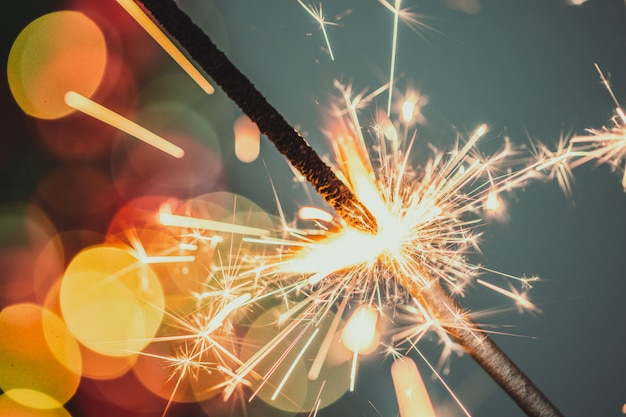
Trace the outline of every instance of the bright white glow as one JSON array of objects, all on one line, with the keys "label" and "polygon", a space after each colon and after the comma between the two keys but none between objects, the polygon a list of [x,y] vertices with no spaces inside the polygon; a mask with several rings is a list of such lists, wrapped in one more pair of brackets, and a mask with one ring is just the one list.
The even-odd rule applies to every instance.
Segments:
[{"label": "bright white glow", "polygon": [[379,316],[378,310],[374,307],[368,304],[364,304],[357,307],[347,322],[342,333],[342,343],[349,351],[364,354],[370,353],[375,350],[378,345],[377,328],[377,324]]},{"label": "bright white glow", "polygon": [[413,119],[415,112],[415,104],[414,102],[410,100],[406,100],[402,105],[402,118],[405,123],[410,123]]},{"label": "bright white glow", "polygon": [[488,195],[483,205],[484,209],[490,212],[496,212],[501,206],[500,197],[499,199],[498,192],[495,190],[491,190]]},{"label": "bright white glow", "polygon": [[298,217],[303,220],[317,220],[322,221],[330,224],[333,220],[333,216],[326,211],[316,207],[304,206],[299,209],[298,213]]}]

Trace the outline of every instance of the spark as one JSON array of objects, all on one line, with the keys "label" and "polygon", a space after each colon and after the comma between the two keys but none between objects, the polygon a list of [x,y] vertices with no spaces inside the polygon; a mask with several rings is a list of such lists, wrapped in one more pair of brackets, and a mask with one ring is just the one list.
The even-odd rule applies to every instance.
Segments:
[{"label": "spark", "polygon": [[315,405],[311,411],[308,417],[316,417],[319,410],[321,401],[320,397],[322,394],[326,381],[324,381],[321,386],[316,399],[315,401]]},{"label": "spark", "polygon": [[371,306],[364,304],[358,307],[352,314],[345,326],[342,333],[342,342],[345,347],[356,354],[365,354],[374,350],[377,345],[376,333],[376,328],[378,320],[378,311]]},{"label": "spark", "polygon": [[161,137],[115,112],[78,93],[73,91],[68,91],[65,96],[65,101],[67,105],[79,111],[110,125],[150,145],[159,150],[176,158],[181,158],[185,155],[183,149]]},{"label": "spark", "polygon": [[222,325],[226,317],[232,312],[239,308],[251,299],[251,294],[246,293],[233,300],[221,309],[218,314],[216,314],[206,326],[204,330],[201,335],[209,334]]},{"label": "spark", "polygon": [[422,111],[423,107],[427,105],[429,101],[429,98],[413,88],[407,88],[407,90],[394,106],[395,110],[401,115],[400,119],[405,127],[416,123],[424,125],[427,121]]},{"label": "spark", "polygon": [[394,18],[393,23],[392,39],[391,52],[390,67],[389,88],[387,108],[387,115],[391,116],[391,108],[393,92],[393,87],[395,75],[395,69],[397,48],[398,26],[399,17],[401,12],[401,0],[394,0],[394,4],[393,6],[385,0],[379,0],[380,3],[393,13]]},{"label": "spark", "polygon": [[622,187],[626,192],[626,115],[612,89],[608,80],[604,75],[599,66],[595,63],[595,67],[599,74],[602,83],[610,95],[616,106],[615,113],[610,125],[600,129],[587,129],[588,135],[575,136],[571,140],[572,149],[580,156],[569,164],[573,168],[594,160],[597,164],[609,164],[613,169],[622,173]]},{"label": "spark", "polygon": [[574,179],[572,169],[572,160],[576,157],[584,156],[584,152],[576,151],[572,150],[572,142],[562,135],[555,150],[550,150],[544,143],[537,143],[534,147],[537,159],[536,171],[546,174],[547,179],[556,179],[559,186],[565,195],[571,199],[573,198],[573,185]]},{"label": "spark", "polygon": [[382,5],[393,14],[393,23],[391,47],[390,69],[389,73],[387,111],[387,115],[391,117],[391,111],[393,96],[393,92],[398,41],[399,20],[408,24],[410,28],[416,32],[418,27],[432,29],[421,21],[420,21],[417,14],[410,12],[408,8],[401,8],[402,0],[393,0],[393,5],[387,0],[378,0],[381,5]]},{"label": "spark", "polygon": [[311,380],[316,380],[319,376],[322,367],[332,343],[336,332],[341,322],[343,313],[347,304],[348,299],[346,296],[332,321],[325,337],[320,347],[307,376]]},{"label": "spark", "polygon": [[464,414],[468,417],[472,417],[470,413],[467,409],[462,403],[458,397],[448,384],[446,383],[438,371],[434,367],[426,358],[421,351],[417,350],[416,351],[420,357],[424,362],[429,367],[432,372],[444,387],[446,390],[452,397],[456,403],[461,409]]},{"label": "spark", "polygon": [[302,0],[298,0],[298,2],[307,13],[312,16],[315,21],[319,24],[324,37],[325,41],[331,60],[335,61],[334,60],[334,56],[326,29],[326,25],[336,25],[336,23],[326,21],[323,12],[321,3],[319,4],[319,8],[316,8],[312,5],[306,5]]},{"label": "spark", "polygon": [[534,310],[538,311],[537,307],[528,301],[526,294],[515,291],[509,291],[490,283],[478,278],[476,282],[513,300],[520,307],[526,310]]},{"label": "spark", "polygon": [[273,400],[275,400],[282,389],[289,379],[295,368],[298,363],[306,352],[308,348],[312,342],[319,332],[319,328],[316,328],[312,334],[298,354],[296,358],[292,363],[292,364],[284,376],[271,398]]}]

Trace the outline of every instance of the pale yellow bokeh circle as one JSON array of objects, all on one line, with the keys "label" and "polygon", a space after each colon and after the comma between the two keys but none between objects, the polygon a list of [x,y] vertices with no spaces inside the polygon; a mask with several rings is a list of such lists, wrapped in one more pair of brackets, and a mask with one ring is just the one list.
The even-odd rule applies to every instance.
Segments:
[{"label": "pale yellow bokeh circle", "polygon": [[159,279],[151,266],[141,261],[133,254],[131,249],[123,246],[97,245],[86,249],[79,253],[67,267],[61,286],[60,299],[61,310],[68,327],[81,343],[100,354],[118,357],[131,356],[142,350],[155,335],[162,321],[164,309],[164,295]]},{"label": "pale yellow bokeh circle", "polygon": [[44,409],[53,409],[61,407],[73,396],[78,387],[81,374],[81,357],[78,344],[61,319],[49,310],[35,304],[26,303],[9,306],[0,312],[0,389],[14,401],[31,408]]},{"label": "pale yellow bokeh circle", "polygon": [[82,13],[74,11],[59,11],[42,16],[30,23],[17,37],[11,49],[7,65],[7,74],[10,89],[16,101],[25,113],[43,119],[56,119],[72,112],[71,108],[65,104],[64,97],[65,93],[71,90],[88,97],[92,95],[98,86],[104,73],[107,57],[106,45],[103,33],[95,23]]},{"label": "pale yellow bokeh circle", "polygon": [[[350,362],[344,361],[333,364],[322,345],[330,330],[329,338],[334,338],[336,333],[331,331],[331,324],[335,316],[331,311],[319,323],[303,320],[284,337],[277,336],[291,327],[284,323],[278,325],[281,315],[286,311],[283,305],[270,309],[261,315],[251,326],[242,345],[241,358],[244,362],[260,351],[272,346],[263,357],[248,377],[258,397],[271,406],[285,411],[304,412],[325,407],[339,399],[350,387]],[[311,377],[311,369],[319,355],[322,355],[323,364],[316,377]],[[276,345],[272,345],[272,340],[280,340]],[[318,395],[322,389],[322,396]]]},{"label": "pale yellow bokeh circle", "polygon": [[12,390],[11,392],[0,395],[0,416],[7,417],[71,417],[71,415],[65,408],[61,407],[49,409],[44,409],[32,408],[18,402],[11,397],[16,395],[19,396],[24,394],[16,393]]}]

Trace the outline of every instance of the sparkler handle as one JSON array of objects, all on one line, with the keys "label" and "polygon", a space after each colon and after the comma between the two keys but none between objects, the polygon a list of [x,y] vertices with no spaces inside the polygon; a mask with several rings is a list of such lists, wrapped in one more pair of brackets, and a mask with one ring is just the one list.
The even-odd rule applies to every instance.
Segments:
[{"label": "sparkler handle", "polygon": [[463,310],[437,282],[433,282],[431,287],[427,291],[423,291],[414,281],[407,277],[401,282],[411,294],[431,309],[433,314],[439,319],[441,324],[457,341],[465,350],[516,403],[529,417],[562,417],[563,415],[523,372],[491,339],[484,334],[476,323],[466,316],[461,317]]},{"label": "sparkler handle", "polygon": [[375,232],[377,228],[377,222],[367,208],[359,202],[352,192],[321,159],[302,137],[267,100],[212,41],[173,0],[139,0],[155,19],[187,52],[196,63],[205,71],[259,128],[289,161],[309,182],[346,223],[361,230]]}]

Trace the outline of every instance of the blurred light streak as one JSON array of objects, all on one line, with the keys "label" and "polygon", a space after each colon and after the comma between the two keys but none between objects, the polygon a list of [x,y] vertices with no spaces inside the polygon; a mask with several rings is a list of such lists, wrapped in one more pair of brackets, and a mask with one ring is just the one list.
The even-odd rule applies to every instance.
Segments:
[{"label": "blurred light streak", "polygon": [[213,94],[215,90],[213,86],[208,81],[184,55],[180,50],[143,11],[133,0],[116,0],[137,23],[165,50],[176,62],[198,85],[204,91],[208,94]]},{"label": "blurred light streak", "polygon": [[218,232],[223,232],[237,234],[259,236],[270,236],[270,231],[269,230],[246,226],[204,219],[161,212],[159,215],[159,220],[163,225],[184,228],[207,230]]},{"label": "blurred light streak", "polygon": [[387,106],[387,115],[391,117],[391,108],[393,96],[393,89],[394,83],[397,48],[398,26],[399,16],[401,12],[401,6],[402,0],[394,0],[393,6],[386,0],[379,0],[380,3],[386,8],[394,14],[393,24],[390,62],[389,81],[389,88]]},{"label": "blurred light streak", "polygon": [[534,310],[538,310],[536,306],[528,301],[525,294],[521,294],[516,292],[509,291],[490,283],[478,278],[476,282],[490,289],[511,299],[519,306],[524,309],[530,311]]},{"label": "blurred light streak", "polygon": [[414,361],[405,355],[396,359],[391,366],[391,373],[395,392],[398,403],[400,417],[436,417],[434,409],[420,373]]},{"label": "blurred light streak", "polygon": [[115,112],[93,101],[74,91],[70,91],[65,94],[65,101],[67,105],[79,111],[99,120],[116,128],[173,157],[181,159],[184,155],[184,150],[163,138],[135,123]]}]

